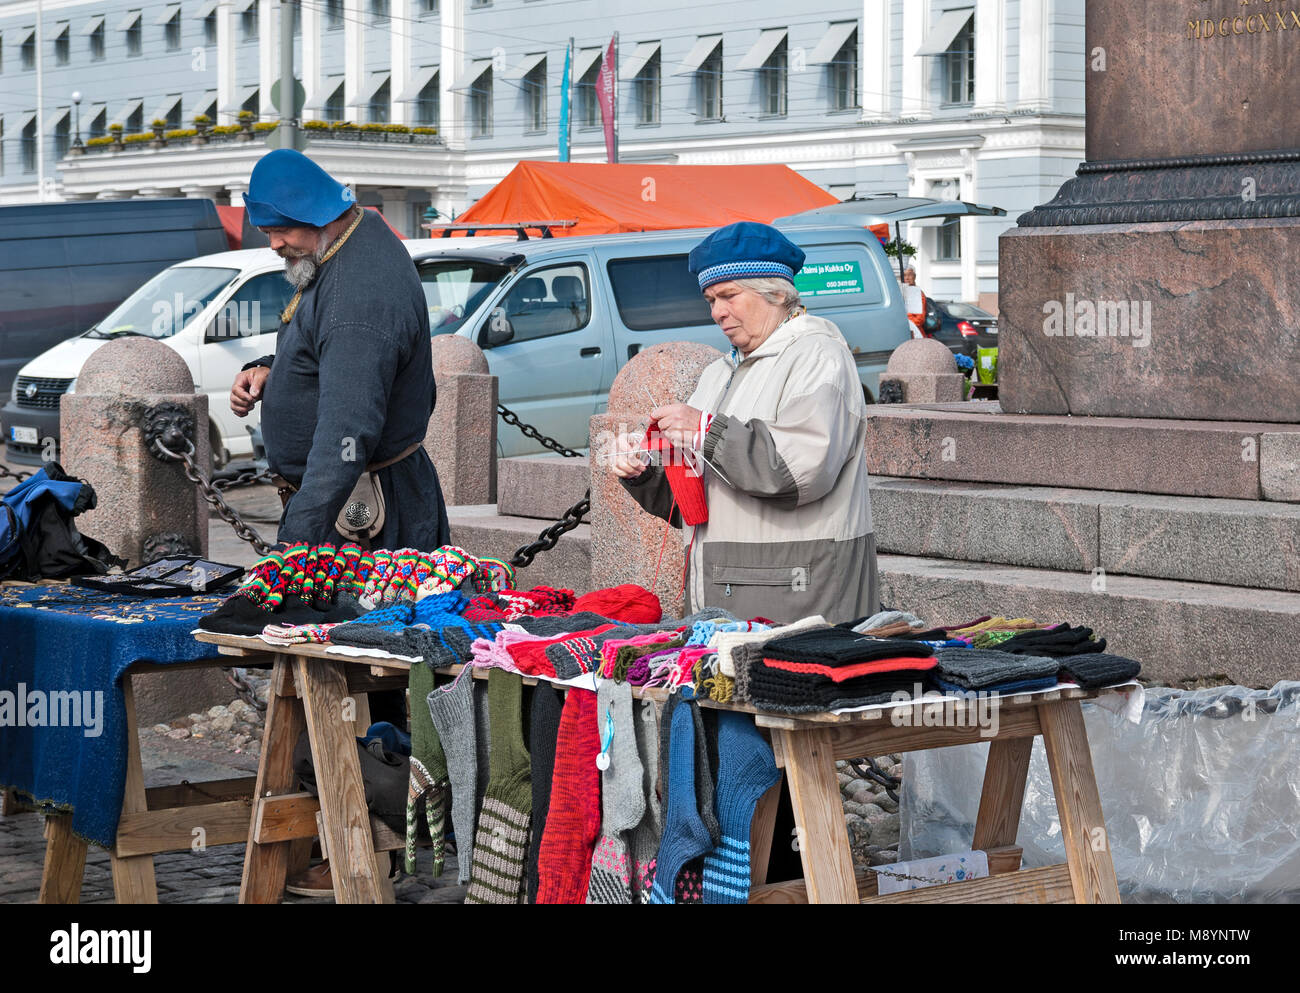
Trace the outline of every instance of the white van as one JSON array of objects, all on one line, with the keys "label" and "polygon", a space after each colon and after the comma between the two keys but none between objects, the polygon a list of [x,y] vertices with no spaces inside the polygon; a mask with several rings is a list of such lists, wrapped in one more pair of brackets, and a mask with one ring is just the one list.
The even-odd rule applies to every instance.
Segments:
[{"label": "white van", "polygon": [[[76,380],[86,359],[107,341],[123,335],[143,335],[162,341],[180,354],[191,371],[196,391],[209,395],[209,433],[214,462],[218,465],[254,454],[250,430],[260,423],[260,405],[246,418],[235,417],[228,400],[232,382],[243,364],[274,351],[282,311],[292,297],[292,288],[283,276],[284,261],[267,247],[212,254],[172,265],[147,282],[92,328],[45,351],[20,369],[4,412],[4,439],[8,444],[8,462],[37,462],[59,436],[59,397],[75,391]],[[425,254],[432,248],[455,251],[512,241],[509,237],[456,238],[452,247],[441,239],[413,239],[402,242],[412,255]]]}]

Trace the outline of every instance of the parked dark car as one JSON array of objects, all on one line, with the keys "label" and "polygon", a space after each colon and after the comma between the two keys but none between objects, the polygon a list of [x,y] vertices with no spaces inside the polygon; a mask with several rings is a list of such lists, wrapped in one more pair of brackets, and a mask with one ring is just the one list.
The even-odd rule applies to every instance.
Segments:
[{"label": "parked dark car", "polygon": [[924,329],[927,337],[932,337],[944,344],[956,354],[965,354],[974,360],[977,356],[976,351],[978,347],[998,347],[998,322],[996,316],[969,304],[959,302],[934,300],[927,297],[927,310]]}]

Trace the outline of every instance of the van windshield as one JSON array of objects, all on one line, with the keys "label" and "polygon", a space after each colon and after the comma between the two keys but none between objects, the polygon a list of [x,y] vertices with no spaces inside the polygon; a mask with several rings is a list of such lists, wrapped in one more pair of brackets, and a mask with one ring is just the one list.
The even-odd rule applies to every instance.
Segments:
[{"label": "van windshield", "polygon": [[164,270],[142,286],[87,332],[86,337],[101,338],[134,335],[163,339],[176,334],[211,302],[238,274],[237,269],[187,266],[175,266]]},{"label": "van windshield", "polygon": [[495,262],[467,259],[435,259],[417,264],[428,306],[430,326],[432,334],[455,333],[469,315],[473,314],[510,271],[508,266]]}]

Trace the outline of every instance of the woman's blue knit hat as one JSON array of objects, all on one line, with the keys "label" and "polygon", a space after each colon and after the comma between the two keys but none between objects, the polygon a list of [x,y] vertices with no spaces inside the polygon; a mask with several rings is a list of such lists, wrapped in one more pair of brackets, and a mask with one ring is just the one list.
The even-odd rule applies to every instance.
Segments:
[{"label": "woman's blue knit hat", "polygon": [[323,227],[336,219],[356,202],[353,191],[335,180],[319,166],[300,152],[289,149],[276,149],[259,160],[250,177],[249,190],[243,197],[249,221],[254,227]]},{"label": "woman's blue knit hat", "polygon": [[736,279],[756,277],[781,277],[793,282],[793,276],[801,269],[806,254],[774,227],[756,222],[738,222],[719,229],[689,252],[688,270],[698,278],[701,291],[716,283]]}]

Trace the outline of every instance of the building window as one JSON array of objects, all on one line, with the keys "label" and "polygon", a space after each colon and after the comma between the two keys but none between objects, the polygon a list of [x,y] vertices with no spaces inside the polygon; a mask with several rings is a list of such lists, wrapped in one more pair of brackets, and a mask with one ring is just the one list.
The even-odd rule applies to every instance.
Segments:
[{"label": "building window", "polygon": [[181,46],[181,33],[180,12],[179,11],[164,25],[165,43],[166,49],[170,51],[178,50]]},{"label": "building window", "polygon": [[66,110],[61,110],[63,116],[56,122],[54,134],[55,158],[60,159],[67,155],[71,142],[70,117]]},{"label": "building window", "polygon": [[700,119],[712,121],[722,120],[723,114],[723,77],[722,44],[720,40],[713,51],[701,64],[696,74],[697,112]]},{"label": "building window", "polygon": [[637,109],[637,124],[644,125],[660,124],[660,99],[661,65],[660,53],[657,49],[655,54],[646,62],[639,75],[634,80]]},{"label": "building window", "polygon": [[249,41],[258,39],[260,0],[254,0],[253,4],[241,13],[241,36],[243,41]]},{"label": "building window", "polygon": [[245,101],[241,104],[241,111],[247,111],[256,117],[260,115],[260,89],[254,89]]},{"label": "building window", "polygon": [[344,120],[344,89],[341,83],[328,97],[324,106],[324,120],[332,122],[339,122]]},{"label": "building window", "polygon": [[35,117],[24,126],[21,135],[21,169],[23,173],[32,173],[36,171],[37,144]]},{"label": "building window", "polygon": [[597,91],[597,83],[601,67],[601,59],[597,60],[577,82],[574,88],[574,123],[579,128],[596,128],[600,126],[600,112]]},{"label": "building window", "polygon": [[128,56],[140,56],[142,49],[142,19],[137,12],[136,20],[125,30],[126,51]]},{"label": "building window", "polygon": [[344,5],[343,0],[326,0],[325,7],[325,21],[327,29],[341,29],[343,25]]},{"label": "building window", "polygon": [[833,110],[848,110],[860,107],[858,79],[858,35],[856,28],[836,54],[828,67],[831,93],[831,106]]},{"label": "building window", "polygon": [[371,19],[372,23],[378,23],[387,22],[390,16],[389,11],[389,0],[370,0]]},{"label": "building window", "polygon": [[25,37],[20,48],[20,62],[22,70],[34,70],[36,61],[35,38],[34,30]]},{"label": "building window", "polygon": [[417,7],[418,12],[422,15],[437,15],[439,10],[438,5],[438,0],[419,0]]},{"label": "building window", "polygon": [[178,94],[173,96],[174,101],[167,113],[165,119],[168,130],[179,129],[183,126],[183,108],[181,96]]},{"label": "building window", "polygon": [[471,0],[470,6],[473,8],[482,8],[492,6],[492,0]]},{"label": "building window", "polygon": [[959,262],[961,258],[961,226],[960,217],[947,218],[941,227],[937,228],[937,242],[935,260],[943,262]]},{"label": "building window", "polygon": [[420,90],[416,100],[415,117],[418,126],[431,127],[437,127],[440,122],[440,83],[439,76],[436,72],[427,84]]},{"label": "building window", "polygon": [[975,28],[973,14],[944,54],[944,90],[946,102],[950,104],[969,104],[975,101]]},{"label": "building window", "polygon": [[471,136],[477,138],[491,137],[493,122],[492,110],[493,80],[492,68],[487,68],[470,90],[470,104]]},{"label": "building window", "polygon": [[369,123],[388,123],[390,114],[390,81],[386,81],[375,91],[370,100],[368,110]]},{"label": "building window", "polygon": [[63,22],[57,26],[54,41],[54,52],[56,65],[67,65],[70,61],[70,33],[69,24]]},{"label": "building window", "polygon": [[759,70],[760,84],[760,113],[764,116],[783,116],[787,115],[788,87],[788,42],[784,37]]},{"label": "building window", "polygon": [[89,118],[88,125],[87,137],[91,138],[102,137],[107,133],[107,128],[106,107],[102,107],[97,111],[93,111]]},{"label": "building window", "polygon": [[91,59],[95,61],[103,60],[105,57],[105,29],[102,20],[89,37],[89,49]]},{"label": "building window", "polygon": [[523,78],[523,88],[525,104],[525,131],[533,133],[544,132],[547,127],[547,106],[546,102],[547,72],[547,61],[544,59]]},{"label": "building window", "polygon": [[134,109],[128,117],[124,124],[125,133],[141,133],[143,130],[143,110],[142,103],[137,102]]}]

